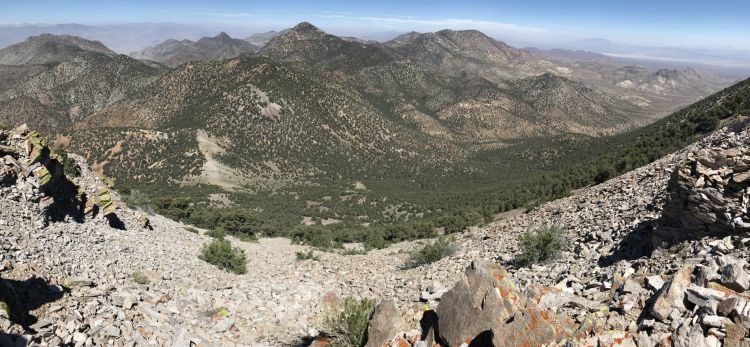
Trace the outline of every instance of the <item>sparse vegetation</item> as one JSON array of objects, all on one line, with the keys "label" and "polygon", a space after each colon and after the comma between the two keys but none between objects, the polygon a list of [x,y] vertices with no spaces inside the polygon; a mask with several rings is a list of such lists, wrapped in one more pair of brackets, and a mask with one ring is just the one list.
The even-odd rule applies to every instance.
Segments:
[{"label": "sparse vegetation", "polygon": [[121,194],[122,199],[125,204],[129,207],[135,209],[137,208],[150,210],[151,206],[151,201],[150,197],[146,194],[137,189],[133,189]]},{"label": "sparse vegetation", "polygon": [[320,259],[314,252],[311,248],[309,251],[305,252],[301,251],[297,251],[296,254],[296,259],[299,261],[308,260],[319,261]]},{"label": "sparse vegetation", "polygon": [[554,258],[567,246],[566,231],[563,227],[554,225],[542,227],[534,231],[527,231],[519,236],[519,243],[521,250],[517,258],[517,262],[521,265],[526,266],[547,261]]},{"label": "sparse vegetation", "polygon": [[432,243],[427,244],[417,251],[413,252],[411,258],[411,266],[417,266],[432,263],[455,253],[459,248],[454,244],[454,240],[450,237],[443,236],[438,238]]},{"label": "sparse vegetation", "polygon": [[[572,190],[596,184],[649,163],[708,134],[730,116],[750,107],[750,81],[745,81],[641,129],[599,138],[570,134],[553,137],[524,137],[502,148],[483,147],[469,140],[459,146],[425,134],[395,111],[386,97],[343,87],[305,68],[292,69],[264,58],[240,58],[236,69],[249,71],[268,66],[252,83],[266,95],[268,100],[233,74],[222,74],[222,63],[200,64],[200,78],[206,82],[189,84],[189,94],[198,96],[183,104],[172,104],[172,91],[184,89],[155,85],[146,89],[151,97],[143,102],[169,106],[159,119],[149,120],[165,136],[145,135],[125,129],[84,129],[72,134],[71,151],[91,153],[89,161],[106,162],[105,174],[117,178],[118,190],[137,189],[148,191],[157,212],[207,230],[219,230],[247,241],[259,236],[288,237],[299,243],[325,249],[338,248],[346,242],[364,242],[367,249],[382,248],[399,241],[435,237],[438,230],[450,235],[493,220],[495,214],[523,207],[530,208],[566,195]],[[213,158],[225,165],[269,179],[250,193],[239,190],[229,192],[208,184],[175,184],[198,174],[206,159],[202,155],[185,156],[198,148],[195,129],[212,125],[212,137],[232,138],[231,148]],[[495,92],[494,85],[475,85],[465,88],[442,84],[435,95],[414,90],[417,110],[429,116],[455,101],[484,91]],[[376,143],[378,148],[341,147],[339,140],[327,134],[350,132],[362,143]],[[320,123],[342,108],[357,110],[356,124],[347,112],[336,124]],[[282,118],[270,121],[260,110],[271,102],[280,104]],[[379,74],[403,71],[395,66],[366,72],[368,81],[380,86]],[[110,150],[120,145],[128,160],[109,160]],[[213,204],[207,196],[223,194],[232,205]],[[392,141],[378,141],[384,131],[400,135]],[[403,148],[414,153],[406,157],[394,148]],[[353,182],[362,182],[366,189],[352,189]],[[331,132],[311,132],[325,124]],[[300,226],[305,216],[316,225]],[[274,162],[275,170],[265,170],[265,162]],[[302,178],[291,173],[312,172]],[[148,167],[159,162],[158,171]],[[439,152],[426,148],[449,148]],[[246,114],[229,111],[242,108]],[[322,225],[326,219],[336,224]],[[419,78],[407,72],[407,78]],[[332,154],[330,148],[341,149]],[[329,179],[332,172],[338,179]]]},{"label": "sparse vegetation", "polygon": [[76,161],[69,157],[66,151],[60,149],[56,149],[57,152],[61,159],[61,163],[63,166],[65,175],[71,177],[76,177],[80,176],[81,172],[80,168]]},{"label": "sparse vegetation", "polygon": [[216,239],[204,245],[199,256],[200,259],[203,260],[220,268],[236,274],[246,274],[246,257],[244,251],[231,245],[230,241],[223,239]]},{"label": "sparse vegetation", "polygon": [[347,256],[348,255],[363,255],[367,254],[367,250],[363,249],[353,248],[350,248],[346,249],[342,250],[344,251],[339,252],[339,254]]},{"label": "sparse vegetation", "polygon": [[332,346],[339,347],[362,347],[366,341],[366,336],[369,320],[376,304],[371,300],[366,298],[362,299],[358,299],[353,297],[346,297],[326,316],[324,326],[324,331],[332,337]]},{"label": "sparse vegetation", "polygon": [[226,235],[226,234],[223,230],[217,229],[211,229],[206,232],[205,235],[216,239],[224,239]]},{"label": "sparse vegetation", "polygon": [[184,228],[185,230],[192,233],[199,234],[199,230],[193,227],[189,227],[189,226]]},{"label": "sparse vegetation", "polygon": [[134,282],[138,284],[144,285],[149,284],[149,280],[147,276],[141,272],[133,272],[131,277]]}]

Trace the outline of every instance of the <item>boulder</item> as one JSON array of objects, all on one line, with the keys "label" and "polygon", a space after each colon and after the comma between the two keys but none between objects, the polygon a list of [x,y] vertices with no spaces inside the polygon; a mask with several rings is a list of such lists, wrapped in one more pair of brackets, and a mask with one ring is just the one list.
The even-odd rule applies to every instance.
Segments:
[{"label": "boulder", "polygon": [[703,331],[700,325],[694,324],[696,325],[683,325],[672,334],[672,345],[676,347],[720,347],[721,345],[720,341],[714,337],[709,335],[709,337],[704,336]]},{"label": "boulder", "polygon": [[721,258],[723,263],[725,263],[719,270],[721,275],[720,282],[723,285],[738,292],[744,292],[750,288],[750,277],[744,269],[745,262],[746,261],[727,256]]},{"label": "boulder", "polygon": [[438,331],[441,339],[449,346],[458,346],[473,343],[483,345],[493,344],[497,346],[508,345],[536,345],[549,344],[572,336],[573,322],[558,321],[549,311],[538,308],[534,302],[518,291],[516,286],[505,269],[493,263],[485,261],[474,261],[466,270],[463,278],[450,290],[444,294],[436,311],[438,318]]},{"label": "boulder", "polygon": [[650,311],[653,316],[661,321],[666,321],[674,310],[684,311],[686,308],[684,303],[685,293],[691,282],[691,277],[695,267],[691,265],[687,265],[678,271],[673,277],[671,281],[664,285],[658,295]]},{"label": "boulder", "polygon": [[685,291],[685,299],[689,302],[703,309],[708,312],[714,315],[717,311],[718,304],[727,296],[719,290],[692,285]]},{"label": "boulder", "polygon": [[380,302],[374,311],[368,327],[366,347],[378,347],[389,346],[394,339],[409,328],[403,318],[397,309],[395,303],[392,299],[387,299]]},{"label": "boulder", "polygon": [[650,288],[655,291],[659,290],[664,286],[665,282],[659,275],[654,275],[646,278],[647,283],[649,288]]},{"label": "boulder", "polygon": [[738,316],[748,318],[750,319],[750,303],[746,300],[742,298],[736,297],[730,297],[725,299],[719,303],[717,309],[718,313],[724,316]]}]

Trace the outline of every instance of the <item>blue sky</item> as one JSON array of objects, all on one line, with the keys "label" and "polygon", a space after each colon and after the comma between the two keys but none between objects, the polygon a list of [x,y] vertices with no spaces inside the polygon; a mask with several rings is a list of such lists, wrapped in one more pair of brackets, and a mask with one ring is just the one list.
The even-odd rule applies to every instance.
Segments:
[{"label": "blue sky", "polygon": [[305,20],[333,33],[359,35],[412,31],[432,31],[445,28],[456,29],[479,29],[494,37],[516,42],[549,43],[586,38],[604,38],[623,43],[643,45],[750,49],[750,0],[649,0],[594,0],[572,1],[535,0],[515,1],[417,1],[395,0],[359,1],[327,0],[293,1],[200,1],[194,0],[172,1],[116,1],[3,0],[0,4],[0,24],[39,23],[51,24],[74,23],[98,25],[147,22],[158,23],[163,22],[193,24],[209,27],[253,31],[284,28]]}]

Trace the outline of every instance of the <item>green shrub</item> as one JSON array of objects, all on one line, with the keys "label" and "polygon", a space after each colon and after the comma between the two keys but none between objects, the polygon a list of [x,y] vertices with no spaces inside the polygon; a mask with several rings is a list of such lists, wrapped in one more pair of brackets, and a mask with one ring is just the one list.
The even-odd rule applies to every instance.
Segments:
[{"label": "green shrub", "polygon": [[321,248],[340,248],[342,247],[340,242],[335,241],[335,236],[332,229],[321,226],[313,225],[309,226],[299,226],[293,229],[289,235],[296,244],[305,244]]},{"label": "green shrub", "polygon": [[218,220],[217,227],[228,234],[240,237],[243,236],[249,236],[254,239],[258,228],[261,224],[258,220],[250,211],[246,210],[235,209],[221,214]]},{"label": "green shrub", "polygon": [[131,190],[126,194],[122,194],[122,199],[128,207],[133,208],[150,208],[151,204],[151,200],[149,196],[139,190]]},{"label": "green shrub", "polygon": [[146,275],[140,272],[133,272],[132,275],[132,279],[135,283],[144,285],[149,284],[150,281]]},{"label": "green shrub", "polygon": [[413,266],[420,266],[420,265],[432,263],[453,254],[457,251],[457,247],[453,243],[453,239],[448,237],[439,237],[434,243],[425,245],[423,248],[418,251],[413,253],[411,257],[411,262]]},{"label": "green shrub", "polygon": [[332,337],[332,341],[331,346],[340,347],[362,347],[366,341],[367,327],[375,305],[372,300],[365,298],[360,300],[352,297],[346,297],[342,301],[333,311],[329,313],[325,320],[324,327],[324,331]]},{"label": "green shrub", "polygon": [[366,250],[373,249],[382,249],[388,246],[389,242],[385,240],[384,236],[382,231],[377,229],[371,231],[365,235],[364,245]]},{"label": "green shrub", "polygon": [[224,239],[226,235],[226,234],[223,230],[213,229],[206,232],[205,235],[216,239]]},{"label": "green shrub", "polygon": [[242,274],[246,273],[246,257],[244,251],[238,248],[233,247],[229,241],[224,239],[216,239],[209,243],[204,245],[199,256],[199,259],[203,260],[220,268],[236,274]]},{"label": "green shrub", "polygon": [[298,261],[309,260],[318,261],[320,260],[318,256],[314,254],[314,252],[312,249],[307,252],[300,251],[296,252],[296,258]]},{"label": "green shrub", "polygon": [[470,210],[468,211],[459,211],[441,218],[438,222],[438,226],[444,227],[446,233],[457,233],[462,232],[471,226],[482,224],[485,220],[484,214],[476,210]]},{"label": "green shrub", "polygon": [[61,149],[57,149],[58,154],[61,158],[61,163],[63,166],[63,170],[66,176],[73,177],[79,177],[81,173],[81,170],[79,166],[76,161],[69,157],[65,151]]},{"label": "green shrub", "polygon": [[185,230],[190,232],[192,233],[199,234],[199,230],[193,227],[189,227],[189,226],[184,228]]},{"label": "green shrub", "polygon": [[169,218],[182,221],[187,220],[191,215],[194,209],[189,198],[181,197],[161,197],[163,198],[154,199],[153,202],[154,206],[158,212]]},{"label": "green shrub", "polygon": [[365,249],[350,248],[348,249],[344,249],[343,251],[339,252],[339,254],[347,256],[348,255],[363,255],[367,254],[367,250]]},{"label": "green shrub", "polygon": [[518,263],[525,266],[549,260],[557,256],[567,245],[567,241],[565,236],[566,230],[562,227],[553,225],[541,228],[533,232],[527,231],[519,236],[519,243],[521,251],[517,259]]}]

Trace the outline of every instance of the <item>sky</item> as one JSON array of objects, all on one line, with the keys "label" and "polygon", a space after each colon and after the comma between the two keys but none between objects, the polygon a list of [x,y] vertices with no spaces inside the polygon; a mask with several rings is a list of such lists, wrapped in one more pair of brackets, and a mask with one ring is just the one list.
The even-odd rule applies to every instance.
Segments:
[{"label": "sky", "polygon": [[428,1],[392,0],[362,1],[328,0],[200,1],[196,0],[166,1],[148,0],[120,1],[0,0],[0,24],[20,24],[25,23],[48,24],[73,23],[95,25],[135,23],[179,23],[252,32],[286,28],[302,21],[308,21],[331,33],[342,35],[376,36],[413,31],[423,32],[444,29],[478,29],[496,38],[518,43],[544,44],[589,38],[602,38],[626,44],[656,46],[670,46],[694,48],[750,49],[750,0],[590,0],[572,1],[550,0],[494,1],[471,0],[457,1],[434,0]]}]

